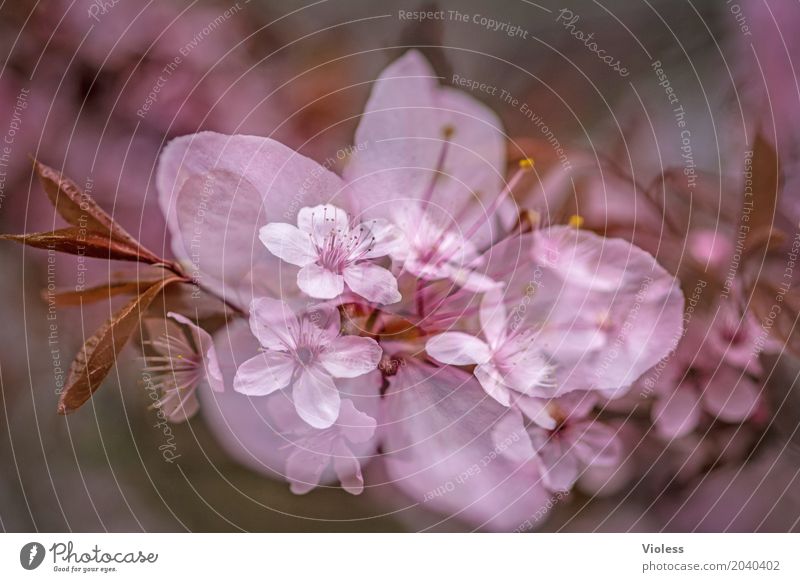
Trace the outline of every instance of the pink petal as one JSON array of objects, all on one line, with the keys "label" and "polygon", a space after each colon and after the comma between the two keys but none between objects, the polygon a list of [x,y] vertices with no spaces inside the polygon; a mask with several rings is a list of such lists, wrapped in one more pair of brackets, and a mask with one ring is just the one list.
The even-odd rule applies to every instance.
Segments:
[{"label": "pink petal", "polygon": [[503,456],[518,464],[524,464],[535,458],[536,454],[524,424],[522,415],[517,410],[511,410],[496,423],[492,430],[492,438],[495,450],[499,451]]},{"label": "pink petal", "polygon": [[504,382],[502,375],[492,363],[480,364],[474,369],[474,374],[487,394],[503,406],[509,406],[511,401],[511,395]]},{"label": "pink petal", "polygon": [[620,462],[622,449],[614,429],[596,420],[577,422],[568,428],[569,435],[573,439],[571,447],[571,454],[573,454],[587,466],[614,466]]},{"label": "pink petal", "polygon": [[497,530],[513,530],[536,514],[547,502],[548,495],[542,487],[534,465],[521,470],[499,453],[494,453],[495,445],[489,428],[509,411],[487,397],[473,376],[458,368],[450,367],[441,368],[410,362],[390,378],[390,386],[383,399],[385,420],[382,424],[384,460],[392,490],[399,488],[415,502],[441,514],[435,520],[446,527],[465,520],[474,528]]},{"label": "pink petal", "polygon": [[375,436],[376,420],[367,414],[357,409],[350,399],[342,399],[339,417],[336,423],[341,435],[350,442],[356,444],[365,443]]},{"label": "pink petal", "polygon": [[319,361],[331,376],[342,378],[352,378],[360,376],[375,369],[380,361],[383,351],[377,342],[370,338],[351,336],[343,336],[335,339],[319,356]]},{"label": "pink petal", "polygon": [[168,316],[188,327],[192,335],[194,342],[203,358],[203,364],[205,369],[206,379],[213,390],[219,392],[224,391],[224,383],[213,340],[210,334],[188,318],[180,314],[173,312],[168,312]]},{"label": "pink petal", "polygon": [[[482,217],[475,197],[482,193],[484,206],[501,190],[505,168],[504,136],[499,119],[488,107],[464,92],[440,86],[434,71],[418,51],[409,51],[386,68],[376,82],[356,132],[355,143],[366,145],[351,155],[344,177],[351,182],[356,198],[369,201],[369,211],[374,215],[393,219],[398,194],[413,200],[424,200],[448,130],[453,129],[443,170],[451,179],[439,181],[430,199],[432,203],[427,210],[444,219],[463,214],[465,228]],[[494,235],[497,224],[486,220],[475,237],[482,246]],[[464,208],[477,210],[464,212]]]},{"label": "pink petal", "polygon": [[740,422],[747,419],[755,412],[759,401],[760,387],[741,371],[729,366],[722,366],[708,382],[702,393],[702,398],[705,409],[716,418],[728,422]]},{"label": "pink petal", "polygon": [[299,495],[307,493],[317,487],[324,471],[330,462],[330,456],[298,447],[289,456],[286,463],[286,477],[290,484],[290,488],[292,492]]},{"label": "pink petal", "polygon": [[528,418],[540,427],[551,431],[557,427],[557,422],[552,418],[548,412],[548,400],[538,398],[524,397],[518,397],[513,404]]},{"label": "pink petal", "polygon": [[507,324],[507,314],[504,302],[504,289],[496,287],[489,290],[484,294],[480,304],[479,317],[482,330],[490,346],[495,347],[499,345],[505,337]]},{"label": "pink petal", "polygon": [[314,366],[306,366],[299,374],[293,385],[293,399],[298,415],[310,425],[315,428],[322,429],[330,427],[338,418],[340,407],[340,398],[339,393],[331,377],[324,369]]},{"label": "pink petal", "polygon": [[426,344],[426,350],[430,356],[442,363],[456,365],[482,364],[488,361],[491,355],[487,344],[474,336],[461,332],[447,332],[430,338]]},{"label": "pink petal", "polygon": [[537,450],[538,459],[542,468],[542,480],[547,488],[554,491],[570,491],[580,475],[580,468],[577,456],[569,450],[569,444],[557,437],[542,435]]},{"label": "pink petal", "polygon": [[363,262],[356,264],[350,265],[344,269],[344,280],[349,288],[354,292],[369,301],[380,304],[387,305],[400,301],[401,295],[398,290],[397,281],[392,273],[384,268],[369,262]]},{"label": "pink petal", "polygon": [[692,388],[678,386],[673,392],[664,395],[657,399],[651,410],[651,417],[659,435],[668,439],[680,438],[688,434],[696,428],[700,418],[701,408],[697,394]]},{"label": "pink petal", "polygon": [[297,275],[297,283],[300,289],[309,296],[320,299],[332,299],[341,295],[344,289],[344,278],[340,275],[316,264],[310,264],[301,268]]},{"label": "pink petal", "polygon": [[377,258],[392,254],[404,243],[404,238],[402,232],[392,223],[384,219],[373,219],[363,224],[370,232],[374,240],[371,244],[371,249],[362,256],[363,259]]},{"label": "pink petal", "polygon": [[273,350],[287,351],[295,346],[294,334],[298,324],[294,311],[284,301],[268,298],[257,298],[250,303],[250,327],[253,334],[263,347]]},{"label": "pink petal", "polygon": [[349,493],[357,496],[363,492],[364,484],[360,463],[347,446],[343,442],[339,441],[334,444],[332,455],[334,468],[343,488]]},{"label": "pink petal", "polygon": [[[258,229],[270,222],[293,221],[299,202],[306,205],[328,200],[343,187],[341,179],[312,160],[271,139],[242,135],[229,136],[208,131],[171,140],[160,156],[156,180],[160,205],[165,214],[173,242],[173,251],[178,259],[195,263],[205,284],[235,302],[251,293],[242,283],[250,271],[280,272],[280,261],[264,250],[258,239]],[[259,280],[257,285],[265,287],[266,282]]]},{"label": "pink petal", "polygon": [[295,366],[294,360],[288,355],[282,352],[266,351],[244,362],[238,369],[234,381],[234,390],[239,393],[254,396],[264,396],[288,386],[291,381]]},{"label": "pink petal", "polygon": [[302,231],[293,225],[282,223],[270,223],[261,228],[259,232],[259,237],[261,241],[272,254],[290,264],[302,267],[314,262],[317,258],[317,253],[308,233]]}]

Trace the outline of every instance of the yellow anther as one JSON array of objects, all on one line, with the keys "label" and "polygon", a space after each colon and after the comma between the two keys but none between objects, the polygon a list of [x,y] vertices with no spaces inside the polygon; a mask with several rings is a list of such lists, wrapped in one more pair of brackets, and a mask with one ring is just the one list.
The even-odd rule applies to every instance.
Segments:
[{"label": "yellow anther", "polygon": [[448,140],[451,139],[455,132],[455,128],[451,125],[447,125],[443,126],[442,131],[443,138]]},{"label": "yellow anther", "polygon": [[534,164],[534,160],[531,158],[524,158],[519,161],[519,168],[523,170],[529,170],[533,168]]},{"label": "yellow anther", "polygon": [[584,222],[584,218],[580,215],[575,214],[570,216],[568,223],[571,227],[579,229],[583,226]]}]

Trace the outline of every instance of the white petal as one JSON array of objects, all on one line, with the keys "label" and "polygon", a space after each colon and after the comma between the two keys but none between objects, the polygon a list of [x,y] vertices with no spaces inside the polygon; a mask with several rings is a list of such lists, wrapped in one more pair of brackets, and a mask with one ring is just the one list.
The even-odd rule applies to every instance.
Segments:
[{"label": "white petal", "polygon": [[303,292],[312,297],[320,299],[332,299],[341,295],[344,289],[344,278],[340,275],[324,268],[316,264],[305,265],[298,273],[297,278],[297,284]]},{"label": "white petal", "polygon": [[328,204],[311,207],[306,207],[301,209],[298,213],[298,228],[305,233],[313,235],[318,244],[321,244],[330,233],[336,231],[349,231],[349,219],[347,213],[343,210],[335,206]]},{"label": "white petal", "polygon": [[398,302],[401,298],[396,279],[392,273],[383,267],[367,262],[348,266],[344,271],[344,279],[350,289],[357,294],[372,302],[386,305]]},{"label": "white petal", "polygon": [[504,406],[510,406],[510,394],[508,389],[504,384],[502,376],[498,370],[490,363],[478,365],[475,370],[474,374],[487,394]]},{"label": "white petal", "polygon": [[297,319],[291,307],[283,301],[269,298],[257,298],[250,303],[250,327],[253,334],[263,347],[273,350],[285,351],[294,347],[294,336],[297,326]]},{"label": "white petal", "polygon": [[480,339],[462,332],[447,332],[429,339],[426,345],[426,350],[430,356],[442,363],[457,365],[481,364],[487,362],[490,357],[490,351],[488,345]]},{"label": "white petal", "polygon": [[317,253],[309,235],[292,225],[283,223],[271,223],[262,227],[259,232],[259,237],[261,241],[271,253],[288,263],[302,267],[311,263],[317,259]]},{"label": "white petal", "polygon": [[314,366],[307,366],[299,375],[293,386],[293,398],[297,414],[310,425],[316,428],[322,429],[330,427],[338,418],[340,407],[340,398],[339,393],[331,377],[324,369]]},{"label": "white petal", "polygon": [[234,381],[234,390],[240,393],[253,396],[263,396],[286,387],[290,383],[295,366],[294,360],[288,355],[282,352],[267,351],[260,354],[246,361],[238,368]]},{"label": "white petal", "polygon": [[386,219],[376,219],[365,223],[362,225],[368,228],[374,240],[371,246],[371,250],[361,257],[365,259],[382,257],[387,255],[394,254],[404,243],[404,236],[400,229]]},{"label": "white petal", "polygon": [[504,290],[498,286],[487,291],[484,295],[480,304],[479,317],[483,333],[491,346],[496,347],[504,338],[506,334],[507,318],[507,314],[504,302]]},{"label": "white petal", "polygon": [[335,339],[328,348],[320,354],[319,360],[323,367],[334,377],[347,378],[353,378],[368,373],[376,368],[382,355],[382,349],[376,341],[370,338],[351,336],[343,336]]}]

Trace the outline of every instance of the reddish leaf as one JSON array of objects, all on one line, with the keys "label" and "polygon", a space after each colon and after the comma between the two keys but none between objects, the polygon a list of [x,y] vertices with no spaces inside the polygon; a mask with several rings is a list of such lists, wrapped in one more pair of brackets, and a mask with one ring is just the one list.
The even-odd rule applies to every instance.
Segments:
[{"label": "reddish leaf", "polygon": [[[68,306],[75,306],[109,299],[114,296],[129,294],[139,294],[159,281],[152,280],[139,280],[137,281],[128,281],[110,282],[97,286],[78,291],[56,291],[52,297],[55,305],[59,307]],[[46,292],[43,292],[43,297],[46,297]]]},{"label": "reddish leaf", "polygon": [[115,363],[117,356],[137,327],[139,319],[151,303],[166,286],[172,283],[186,280],[182,277],[172,276],[156,282],[114,314],[94,335],[87,339],[71,366],[69,375],[58,405],[58,414],[68,414],[76,410],[91,398]]},{"label": "reddish leaf", "polygon": [[164,260],[152,255],[141,255],[142,248],[111,238],[106,234],[83,230],[78,227],[69,227],[57,231],[16,235],[0,235],[0,239],[9,240],[37,248],[48,249],[69,254],[97,258],[132,261],[140,261],[155,264],[163,264]]},{"label": "reddish leaf", "polygon": [[98,205],[93,198],[84,192],[72,181],[56,170],[35,160],[35,169],[49,198],[58,212],[68,223],[87,230],[96,232],[136,250],[144,262],[157,263],[165,262],[161,258],[145,248]]}]

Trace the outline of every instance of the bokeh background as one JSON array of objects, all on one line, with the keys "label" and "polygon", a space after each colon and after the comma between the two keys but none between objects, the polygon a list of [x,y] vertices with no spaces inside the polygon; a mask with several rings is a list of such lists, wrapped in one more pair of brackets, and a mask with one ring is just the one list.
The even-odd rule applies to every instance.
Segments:
[{"label": "bokeh background", "polygon": [[[735,182],[741,178],[744,127],[773,129],[786,177],[781,209],[788,224],[798,225],[800,206],[793,184],[800,132],[797,68],[800,64],[800,4],[794,1],[641,0],[564,2],[515,0],[387,1],[147,0],[17,0],[0,4],[0,133],[4,138],[0,188],[0,232],[18,232],[51,229],[57,219],[31,172],[31,156],[64,171],[150,247],[167,253],[169,243],[152,182],[159,150],[173,137],[202,130],[269,135],[320,161],[349,144],[372,82],[383,67],[409,47],[421,48],[447,84],[456,75],[503,89],[534,106],[567,152],[600,151],[646,183],[664,167],[681,162],[673,114],[651,65],[660,59],[690,118],[697,167]],[[54,321],[40,295],[49,282],[69,288],[80,277],[101,281],[119,267],[99,262],[84,273],[71,258],[58,257],[48,270],[48,254],[5,243],[0,246],[0,529],[9,531],[414,531],[430,527],[450,531],[470,530],[469,525],[442,519],[378,491],[355,497],[331,488],[295,497],[285,485],[238,465],[219,445],[201,416],[172,428],[181,463],[165,463],[159,450],[164,438],[141,384],[141,363],[132,347],[88,406],[68,418],[56,415],[55,352],[65,368],[87,334],[109,315],[109,306],[59,310]],[[758,437],[739,444],[735,463],[701,461],[689,472],[682,453],[654,443],[661,468],[607,495],[575,494],[555,508],[544,530],[567,531],[689,530],[780,531],[800,529],[800,454],[797,447],[800,400],[795,361],[783,356],[770,380],[783,400],[777,416]],[[467,22],[414,22],[400,18],[400,10],[456,10],[514,24],[529,33],[524,39]],[[580,29],[594,32],[607,52],[623,60],[631,75],[618,76],[555,21],[564,7],[580,16]],[[541,137],[515,106],[477,90],[472,94],[496,109],[513,137]]]}]

